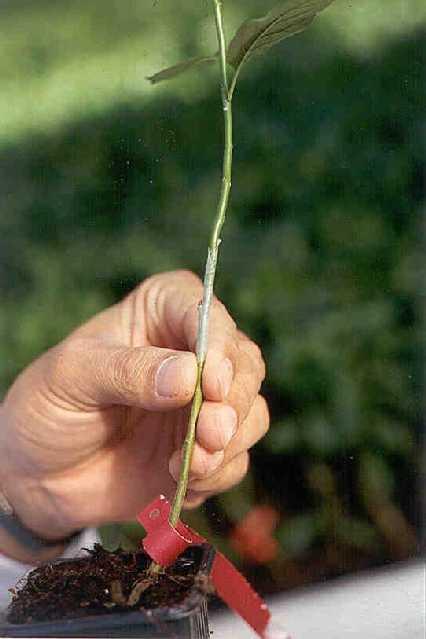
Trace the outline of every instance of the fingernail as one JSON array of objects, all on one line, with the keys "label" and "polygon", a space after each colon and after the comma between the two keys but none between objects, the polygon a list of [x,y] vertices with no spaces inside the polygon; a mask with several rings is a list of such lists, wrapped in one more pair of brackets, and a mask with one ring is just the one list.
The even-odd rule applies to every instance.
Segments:
[{"label": "fingernail", "polygon": [[217,421],[217,429],[221,432],[222,436],[222,444],[224,448],[227,446],[234,436],[237,430],[237,415],[235,410],[230,406],[224,406],[216,417]]},{"label": "fingernail", "polygon": [[233,366],[231,361],[227,358],[218,366],[218,381],[219,391],[222,399],[226,398],[230,390],[233,379]]},{"label": "fingernail", "polygon": [[184,375],[185,357],[192,357],[188,354],[183,354],[181,355],[171,356],[162,362],[156,374],[155,385],[155,390],[158,396],[165,398],[175,398],[181,395]]}]

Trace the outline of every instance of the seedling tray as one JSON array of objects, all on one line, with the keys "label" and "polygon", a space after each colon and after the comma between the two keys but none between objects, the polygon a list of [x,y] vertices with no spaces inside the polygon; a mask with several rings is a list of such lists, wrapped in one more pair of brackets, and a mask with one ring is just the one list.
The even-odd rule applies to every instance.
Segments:
[{"label": "seedling tray", "polygon": [[[42,637],[46,638],[55,637],[102,637],[107,638],[111,637],[151,639],[157,638],[170,639],[210,639],[206,595],[195,585],[181,603],[172,607],[163,607],[148,611],[137,611],[113,613],[54,621],[22,624],[13,624],[0,621],[0,637]],[[199,563],[197,575],[197,580],[207,580],[210,574],[215,554],[214,549],[206,543],[200,546],[191,547],[185,554]]]}]

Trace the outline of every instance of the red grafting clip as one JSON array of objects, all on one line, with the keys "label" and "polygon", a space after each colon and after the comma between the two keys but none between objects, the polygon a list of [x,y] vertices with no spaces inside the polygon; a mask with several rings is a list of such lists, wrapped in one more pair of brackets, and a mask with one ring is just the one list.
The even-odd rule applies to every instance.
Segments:
[{"label": "red grafting clip", "polygon": [[[145,551],[155,562],[165,567],[170,566],[188,546],[194,543],[200,544],[207,541],[179,520],[175,529],[171,526],[168,520],[170,512],[170,504],[162,494],[140,513],[137,518],[148,533],[142,542]],[[222,598],[224,602],[244,619],[262,639],[269,637],[268,626],[270,619],[270,613],[266,604],[254,590],[243,576],[224,555],[217,551],[215,557],[212,568],[211,576],[218,595]]]},{"label": "red grafting clip", "polygon": [[145,551],[154,561],[164,567],[171,565],[176,559],[190,544],[198,541],[189,532],[185,526],[179,522],[176,528],[172,527],[169,522],[170,507],[169,503],[165,497],[161,495],[138,515],[137,519],[145,529],[147,534],[142,543]]}]

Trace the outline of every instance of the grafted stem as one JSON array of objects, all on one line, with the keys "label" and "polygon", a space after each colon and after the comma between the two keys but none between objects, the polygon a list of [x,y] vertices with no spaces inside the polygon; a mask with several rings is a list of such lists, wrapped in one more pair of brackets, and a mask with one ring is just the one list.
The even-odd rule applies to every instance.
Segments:
[{"label": "grafted stem", "polygon": [[[204,276],[203,291],[203,298],[199,308],[199,318],[196,350],[197,364],[197,379],[184,444],[179,478],[170,513],[169,522],[174,527],[178,523],[188,487],[189,474],[196,435],[197,422],[203,400],[202,389],[202,375],[208,347],[208,333],[210,306],[213,296],[219,246],[221,242],[220,234],[225,220],[228,205],[231,186],[233,142],[232,92],[230,92],[228,83],[226,53],[226,41],[223,22],[223,0],[212,0],[214,5],[215,22],[219,49],[220,83],[224,121],[224,148],[222,170],[222,180],[215,218],[209,244]],[[150,568],[152,576],[160,573],[162,568],[153,561]]]},{"label": "grafted stem", "polygon": [[222,180],[216,215],[209,244],[204,276],[203,297],[199,310],[199,321],[196,351],[198,372],[195,392],[193,397],[187,432],[183,447],[183,455],[179,478],[169,520],[172,527],[177,525],[187,491],[189,473],[195,440],[197,423],[203,399],[202,390],[202,375],[208,347],[208,336],[209,316],[214,287],[219,247],[221,240],[220,236],[225,219],[228,205],[231,186],[233,145],[232,138],[232,97],[229,91],[227,71],[226,48],[226,41],[223,20],[223,0],[213,0],[216,29],[219,48],[220,82],[224,120],[224,148],[222,172]]}]

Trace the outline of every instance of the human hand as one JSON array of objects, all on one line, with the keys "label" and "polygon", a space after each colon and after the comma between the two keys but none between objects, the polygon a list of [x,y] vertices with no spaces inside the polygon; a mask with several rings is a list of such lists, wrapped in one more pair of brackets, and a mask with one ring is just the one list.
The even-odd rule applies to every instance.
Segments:
[{"label": "human hand", "polygon": [[[6,397],[0,413],[0,485],[22,522],[39,535],[48,539],[59,539],[80,528],[133,518],[150,500],[160,493],[172,498],[178,476],[182,445],[196,379],[196,359],[194,354],[198,324],[198,304],[202,296],[202,284],[194,274],[183,270],[153,276],[144,282],[123,301],[96,316],[34,362],[18,377]],[[204,400],[199,419],[186,507],[196,507],[212,494],[227,490],[242,479],[248,468],[248,450],[266,433],[269,421],[267,406],[259,391],[264,375],[264,364],[258,347],[240,332],[222,304],[215,299],[211,307],[208,353],[202,380]]]}]

